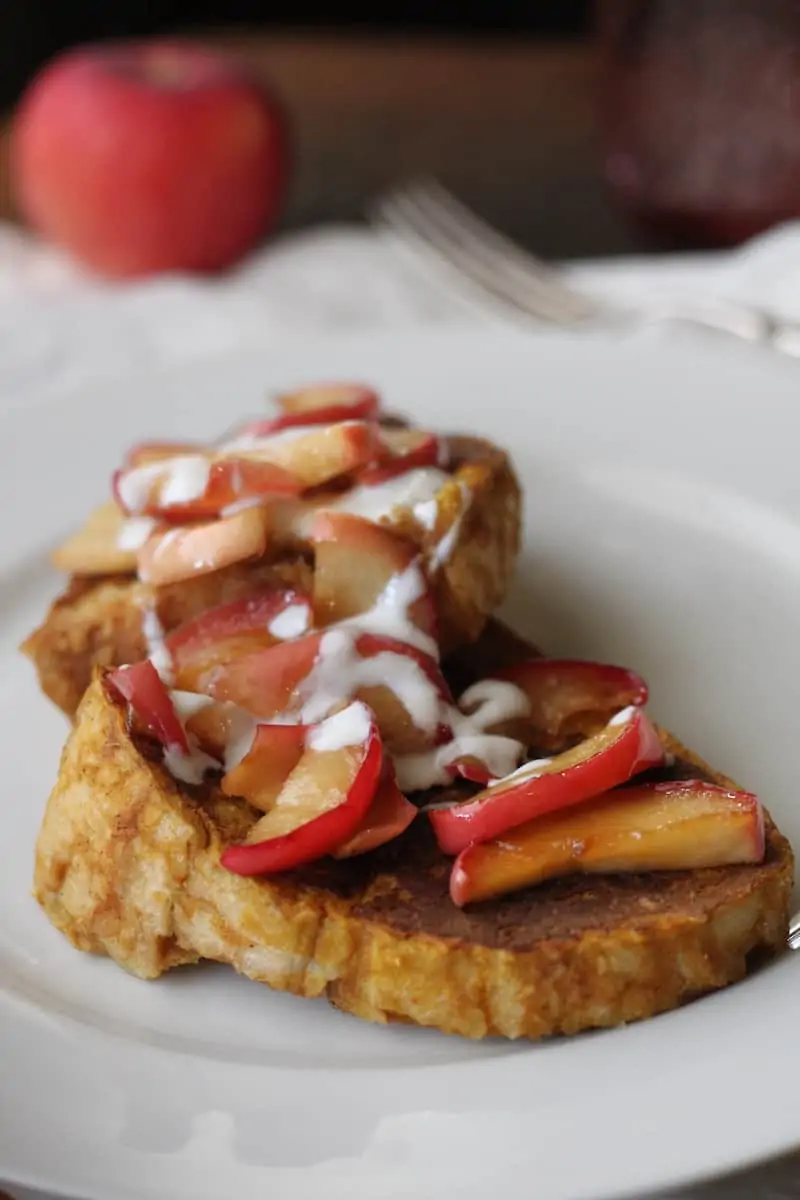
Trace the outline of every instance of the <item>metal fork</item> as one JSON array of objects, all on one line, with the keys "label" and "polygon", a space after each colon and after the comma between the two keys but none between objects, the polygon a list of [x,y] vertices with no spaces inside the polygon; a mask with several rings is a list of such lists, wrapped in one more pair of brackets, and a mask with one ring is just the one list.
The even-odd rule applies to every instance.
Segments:
[{"label": "metal fork", "polygon": [[793,950],[800,949],[800,911],[790,919],[787,940],[788,947]]},{"label": "metal fork", "polygon": [[563,274],[503,235],[471,211],[434,179],[410,182],[379,197],[368,206],[367,215],[374,226],[391,231],[400,247],[424,263],[435,263],[449,275],[452,285],[493,307],[515,312],[525,317],[562,326],[627,325],[672,320],[722,332],[752,342],[767,344],[787,353],[800,355],[800,322],[787,321],[766,310],[733,302],[704,300],[677,305],[670,303],[628,310],[586,294],[565,281]]}]

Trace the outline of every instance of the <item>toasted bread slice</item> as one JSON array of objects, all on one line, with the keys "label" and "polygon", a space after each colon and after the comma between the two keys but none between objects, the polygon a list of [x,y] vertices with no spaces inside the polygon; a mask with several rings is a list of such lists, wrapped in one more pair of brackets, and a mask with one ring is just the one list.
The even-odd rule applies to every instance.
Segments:
[{"label": "toasted bread slice", "polygon": [[[460,911],[448,896],[449,861],[438,851],[424,816],[392,843],[361,858],[324,862],[278,877],[258,879],[230,875],[218,862],[225,843],[243,836],[258,814],[210,786],[191,788],[180,785],[158,763],[158,753],[130,738],[124,712],[111,700],[99,676],[88,689],[63,755],[58,781],[49,801],[37,847],[34,893],[52,922],[80,949],[108,955],[137,976],[153,979],[172,967],[205,958],[225,962],[251,978],[305,997],[325,996],[340,1008],[371,1021],[404,1020],[475,1038],[491,1035],[534,1038],[614,1025],[650,1016],[744,977],[755,951],[777,952],[785,943],[794,864],[790,845],[767,817],[767,853],[762,864],[685,872],[563,879]],[[532,650],[494,621],[475,648],[452,663],[451,673],[464,683]],[[664,744],[677,758],[663,777],[700,777],[732,785],[664,732]]]},{"label": "toasted bread slice", "polygon": [[[144,630],[145,613],[152,610],[166,633],[208,608],[247,596],[276,581],[311,587],[311,550],[294,539],[289,544],[271,547],[268,559],[238,564],[215,573],[164,587],[149,586],[130,575],[73,578],[64,593],[52,605],[43,624],[26,639],[21,649],[33,660],[43,692],[68,715],[73,716],[95,669],[139,661],[149,653]],[[519,543],[520,517],[520,488],[505,453],[474,437],[449,439],[457,464],[451,480],[438,492],[436,520],[432,527],[424,528],[410,508],[398,507],[381,523],[409,538],[434,565],[431,572],[438,613],[440,641],[445,651],[477,639],[490,614],[503,600],[514,569]],[[435,563],[437,548],[446,547],[448,554]]]}]

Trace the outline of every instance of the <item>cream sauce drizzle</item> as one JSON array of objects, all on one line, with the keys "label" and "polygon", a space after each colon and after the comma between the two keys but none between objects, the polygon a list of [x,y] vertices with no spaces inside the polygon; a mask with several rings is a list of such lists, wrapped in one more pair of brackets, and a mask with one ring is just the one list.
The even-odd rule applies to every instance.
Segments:
[{"label": "cream sauce drizzle", "polygon": [[122,550],[134,551],[140,549],[153,533],[157,523],[153,517],[132,517],[123,522],[117,536],[117,547]]},{"label": "cream sauce drizzle", "polygon": [[428,467],[414,469],[377,484],[356,486],[339,497],[325,502],[319,509],[345,512],[377,522],[390,515],[396,507],[407,507],[413,509],[416,505],[431,501],[452,477],[438,468]]},{"label": "cream sauce drizzle", "polygon": [[168,686],[173,682],[173,665],[171,656],[164,643],[165,633],[158,616],[154,601],[148,601],[142,604],[142,628],[147,646],[147,656],[152,663],[163,682]]},{"label": "cream sauce drizzle", "polygon": [[340,622],[334,628],[350,630],[357,634],[368,633],[378,636],[388,637],[415,647],[435,659],[439,657],[438,645],[435,639],[419,627],[410,617],[410,607],[425,595],[428,586],[419,560],[415,560],[402,572],[392,578],[371,610]]},{"label": "cream sauce drizzle", "polygon": [[132,468],[121,474],[117,485],[120,499],[128,511],[135,514],[143,511],[151,501],[154,488],[157,503],[164,506],[188,503],[202,496],[207,489],[211,467],[211,459],[203,454],[182,455]]},{"label": "cream sauce drizzle", "polygon": [[526,715],[529,711],[529,702],[523,691],[507,681],[483,680],[469,688],[461,697],[457,707],[440,702],[440,723],[452,729],[452,740],[417,754],[394,757],[399,788],[404,791],[416,791],[448,783],[452,777],[449,768],[459,758],[473,756],[483,762],[492,776],[503,776],[514,770],[525,752],[525,746],[515,739],[486,732],[493,726],[510,719]]},{"label": "cream sauce drizzle", "polygon": [[305,604],[296,604],[288,606],[275,616],[268,624],[268,632],[280,640],[288,640],[298,637],[307,632],[309,628],[310,612],[309,606]]},{"label": "cream sauce drizzle", "polygon": [[355,702],[319,723],[310,730],[305,745],[311,750],[317,752],[328,752],[337,751],[349,746],[361,745],[368,740],[372,723],[370,711],[367,706],[359,702]]}]

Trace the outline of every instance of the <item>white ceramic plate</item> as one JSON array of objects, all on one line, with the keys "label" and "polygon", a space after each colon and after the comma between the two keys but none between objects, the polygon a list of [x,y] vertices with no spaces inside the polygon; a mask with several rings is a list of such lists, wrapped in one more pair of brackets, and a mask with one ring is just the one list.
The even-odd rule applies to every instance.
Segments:
[{"label": "white ceramic plate", "polygon": [[788,955],[747,982],[648,1023],[548,1044],[471,1043],[420,1029],[371,1027],[319,1003],[278,995],[220,968],[186,969],[153,984],[130,979],[110,962],[78,954],[48,924],[29,896],[34,839],[67,726],[37,691],[30,666],[14,650],[59,587],[45,551],[105,494],[110,470],[123,448],[147,435],[210,436],[261,405],[265,390],[323,377],[359,376],[379,384],[392,406],[438,428],[480,431],[513,448],[526,488],[526,549],[507,615],[551,650],[622,661],[651,680],[654,713],[702,753],[763,795],[787,834],[800,847],[796,754],[800,612],[800,364],[723,340],[652,336],[628,341],[473,334],[318,343],[150,378],[128,379],[64,403],[0,414],[5,552],[0,576],[3,811],[0,883],[0,1178],[100,1200],[229,1200],[258,1195],[290,1200],[440,1200],[447,1199],[574,1200],[635,1194],[729,1169],[800,1142],[800,1102],[793,1061],[800,999],[800,958]]}]

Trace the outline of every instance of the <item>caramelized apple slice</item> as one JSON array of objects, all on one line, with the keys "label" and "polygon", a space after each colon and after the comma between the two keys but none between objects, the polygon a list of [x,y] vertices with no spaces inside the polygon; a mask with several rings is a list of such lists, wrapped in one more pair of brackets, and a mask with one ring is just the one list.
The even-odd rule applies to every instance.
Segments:
[{"label": "caramelized apple slice", "polygon": [[240,762],[223,776],[220,787],[226,795],[243,797],[252,805],[266,813],[272,809],[288,777],[303,756],[308,729],[303,726],[259,724],[255,729],[252,745]]},{"label": "caramelized apple slice", "polygon": [[369,466],[359,474],[357,482],[369,486],[377,485],[415,468],[438,466],[440,461],[440,446],[438,438],[430,432],[408,428],[410,429],[382,429],[380,435],[381,447],[377,463]]},{"label": "caramelized apple slice", "polygon": [[139,731],[155,738],[168,750],[174,749],[185,755],[189,750],[189,743],[182,723],[176,711],[169,693],[152,663],[148,659],[135,664],[119,667],[107,672],[106,681],[111,690],[128,703],[129,717]]},{"label": "caramelized apple slice", "polygon": [[135,467],[162,460],[187,455],[206,454],[205,447],[196,443],[168,441],[153,441],[135,444],[126,454],[124,460],[124,467]]},{"label": "caramelized apple slice", "polygon": [[208,675],[205,686],[215,698],[232,701],[267,721],[287,711],[305,723],[321,720],[338,706],[356,698],[368,705],[374,712],[383,739],[391,753],[415,753],[438,743],[445,736],[440,715],[452,704],[447,685],[435,661],[414,647],[388,638],[336,628],[325,633],[315,633],[221,664]]},{"label": "caramelized apple slice", "polygon": [[332,422],[357,419],[375,419],[379,410],[379,397],[375,391],[363,384],[343,382],[313,385],[277,396],[276,403],[284,415],[291,418],[314,417],[319,421]]},{"label": "caramelized apple slice", "polygon": [[376,420],[379,410],[379,399],[375,391],[361,384],[337,383],[318,385],[297,390],[278,397],[276,403],[283,411],[279,417],[262,419],[251,422],[242,429],[240,435],[260,438],[269,436],[290,428],[317,425],[326,425],[355,420]]},{"label": "caramelized apple slice", "polygon": [[146,514],[173,523],[183,523],[219,515],[229,509],[244,508],[273,498],[297,495],[302,485],[282,467],[267,461],[251,461],[245,457],[214,460],[211,454],[194,454],[175,457],[161,457],[144,465],[122,469],[115,474],[113,481],[114,494],[122,508],[130,514]]},{"label": "caramelized apple slice", "polygon": [[530,709],[526,716],[503,722],[490,730],[540,748],[557,747],[576,735],[587,737],[601,729],[615,712],[627,707],[644,705],[648,697],[648,689],[643,679],[632,671],[612,665],[586,661],[537,658],[508,668],[497,673],[494,678],[512,683],[524,692]]},{"label": "caramelized apple slice", "polygon": [[455,861],[451,874],[450,891],[453,902],[459,906],[530,886],[553,877],[578,873],[610,873],[697,869],[763,861],[765,846],[763,812],[756,796],[695,780],[625,787],[598,797],[578,807],[551,813],[512,830],[497,840],[466,848]]},{"label": "caramelized apple slice", "polygon": [[526,763],[506,777],[496,780],[471,800],[441,808],[432,807],[428,812],[439,844],[444,853],[459,854],[468,844],[487,841],[521,824],[545,813],[577,804],[627,781],[635,774],[663,761],[663,749],[656,731],[640,708],[630,707],[614,716],[603,730],[554,758],[535,760]]},{"label": "caramelized apple slice", "polygon": [[173,689],[171,695],[173,704],[182,722],[187,735],[202,751],[216,760],[219,765],[231,768],[240,762],[252,745],[258,723],[252,715],[232,703],[216,701],[209,696],[187,691]]},{"label": "caramelized apple slice", "polygon": [[315,546],[314,607],[320,624],[331,624],[370,612],[370,629],[401,639],[409,636],[409,623],[427,635],[423,648],[436,654],[436,610],[433,595],[416,546],[406,539],[362,517],[335,511],[323,511],[315,518],[311,531],[311,540]]},{"label": "caramelized apple slice", "polygon": [[287,472],[303,489],[316,487],[340,476],[354,472],[373,459],[377,438],[377,427],[364,421],[353,420],[340,423],[286,431],[278,435],[261,438],[240,439],[221,449],[221,454],[256,462],[271,463]]},{"label": "caramelized apple slice", "polygon": [[314,622],[310,599],[305,593],[291,587],[276,587],[207,611],[173,631],[165,640],[165,649],[170,654],[177,686],[190,691],[203,691],[206,678],[211,670],[222,663],[273,645],[277,642],[304,635]]},{"label": "caramelized apple slice", "polygon": [[299,693],[300,686],[311,674],[319,658],[323,633],[312,632],[294,641],[280,643],[244,656],[224,659],[213,669],[203,676],[204,690],[217,699],[230,701],[243,707],[266,722],[284,712],[299,712],[302,706],[302,698]]},{"label": "caramelized apple slice", "polygon": [[234,563],[262,556],[267,546],[267,512],[260,508],[251,508],[216,521],[172,529],[157,534],[148,540],[138,553],[139,576],[144,581],[159,586],[214,572]]},{"label": "caramelized apple slice", "polygon": [[376,794],[382,766],[381,740],[375,721],[365,705],[354,703],[307,731],[305,752],[287,778],[269,812],[254,825],[245,844],[226,848],[221,858],[222,866],[240,875],[268,874],[299,866],[329,854],[353,835],[360,825]]},{"label": "caramelized apple slice", "polygon": [[386,760],[377,792],[365,816],[353,835],[333,852],[333,857],[340,859],[363,854],[395,838],[405,831],[417,815],[418,809],[403,794],[397,785],[390,759]]},{"label": "caramelized apple slice", "polygon": [[51,554],[51,562],[58,569],[72,574],[95,575],[135,572],[137,544],[138,538],[149,536],[156,524],[145,517],[138,522],[129,520],[113,500],[93,512],[79,531],[68,539]]}]

